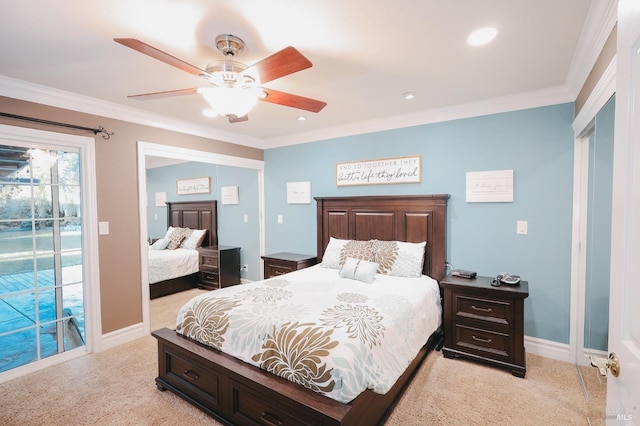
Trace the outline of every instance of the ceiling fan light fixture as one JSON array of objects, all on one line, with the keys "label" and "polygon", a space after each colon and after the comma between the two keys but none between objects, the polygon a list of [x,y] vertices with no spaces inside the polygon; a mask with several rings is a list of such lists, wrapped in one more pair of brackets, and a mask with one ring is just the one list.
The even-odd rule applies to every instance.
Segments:
[{"label": "ceiling fan light fixture", "polygon": [[248,114],[251,109],[256,105],[258,99],[253,90],[248,90],[241,87],[235,87],[219,86],[221,87],[202,88],[198,90],[213,109],[221,116],[232,118],[242,117]]},{"label": "ceiling fan light fixture", "polygon": [[205,117],[211,118],[219,116],[218,115],[218,114],[214,109],[210,108],[207,108],[203,110],[202,113]]}]

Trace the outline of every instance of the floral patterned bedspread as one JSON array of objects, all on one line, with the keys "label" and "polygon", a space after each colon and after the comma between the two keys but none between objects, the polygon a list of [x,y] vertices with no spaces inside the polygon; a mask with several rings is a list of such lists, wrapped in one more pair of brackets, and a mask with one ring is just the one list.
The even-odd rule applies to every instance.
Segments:
[{"label": "floral patterned bedspread", "polygon": [[344,403],[348,403],[367,388],[383,395],[391,388],[441,322],[441,306],[437,282],[429,277],[403,278],[377,274],[373,284],[339,277],[337,270],[316,266],[262,281],[228,287],[197,296],[183,306],[178,315],[176,332]]}]

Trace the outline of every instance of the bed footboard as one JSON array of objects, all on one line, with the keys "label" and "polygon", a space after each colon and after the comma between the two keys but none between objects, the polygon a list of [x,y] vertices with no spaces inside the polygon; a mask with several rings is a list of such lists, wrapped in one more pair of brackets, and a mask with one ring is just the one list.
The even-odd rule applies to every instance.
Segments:
[{"label": "bed footboard", "polygon": [[340,425],[372,425],[382,423],[430,349],[436,346],[442,337],[440,332],[434,334],[404,374],[387,394],[381,395],[366,391],[349,404],[344,404],[295,384],[179,335],[175,331],[164,328],[151,333],[158,341],[158,360],[159,374],[155,381],[158,389],[171,391],[208,414],[227,424],[247,425],[251,424]]}]

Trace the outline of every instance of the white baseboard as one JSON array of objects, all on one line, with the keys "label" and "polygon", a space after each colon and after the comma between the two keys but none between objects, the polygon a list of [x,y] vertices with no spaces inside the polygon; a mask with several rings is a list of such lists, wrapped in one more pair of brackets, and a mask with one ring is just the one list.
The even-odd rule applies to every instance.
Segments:
[{"label": "white baseboard", "polygon": [[137,339],[147,335],[144,330],[143,323],[139,323],[102,335],[102,340],[100,346],[100,351],[106,350]]},{"label": "white baseboard", "polygon": [[[571,358],[571,353],[569,345],[543,339],[526,336],[524,338],[524,343],[527,353],[529,353],[545,357],[574,364],[575,360]],[[578,355],[578,365],[590,365],[590,356],[594,356],[607,358],[609,354],[605,351],[585,348],[582,353],[582,356]]]},{"label": "white baseboard", "polygon": [[573,363],[574,361],[571,359],[569,345],[543,339],[525,336],[524,341],[525,348],[527,352],[533,354],[557,360]]}]

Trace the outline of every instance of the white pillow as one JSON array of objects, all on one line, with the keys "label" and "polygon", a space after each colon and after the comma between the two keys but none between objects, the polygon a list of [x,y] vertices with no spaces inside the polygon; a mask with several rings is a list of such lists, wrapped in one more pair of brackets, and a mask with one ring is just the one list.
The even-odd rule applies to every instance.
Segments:
[{"label": "white pillow", "polygon": [[349,257],[345,261],[343,266],[339,272],[340,277],[353,279],[368,283],[373,282],[379,266],[377,263]]},{"label": "white pillow", "polygon": [[330,236],[330,240],[326,248],[322,259],[321,266],[327,268],[332,268],[336,269],[340,268],[340,258],[341,252],[343,248],[350,240],[344,240],[331,237]]},{"label": "white pillow", "polygon": [[163,238],[155,241],[149,248],[151,250],[165,250],[168,245],[171,239],[167,238]]},{"label": "white pillow", "polygon": [[183,241],[181,247],[187,249],[195,250],[196,248],[200,247],[206,235],[207,230],[192,230],[191,234]]},{"label": "white pillow", "polygon": [[177,229],[179,229],[171,226],[169,226],[163,239],[168,239],[170,238],[173,231],[173,230]]}]

